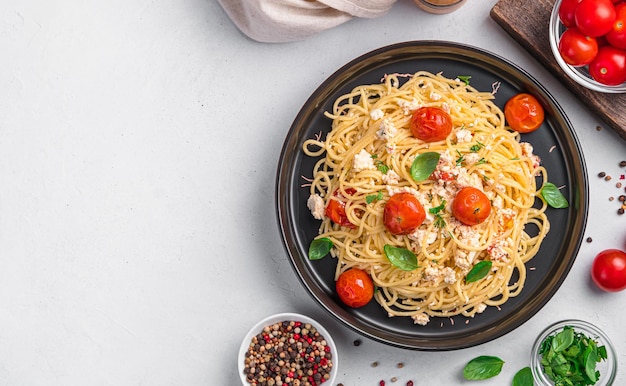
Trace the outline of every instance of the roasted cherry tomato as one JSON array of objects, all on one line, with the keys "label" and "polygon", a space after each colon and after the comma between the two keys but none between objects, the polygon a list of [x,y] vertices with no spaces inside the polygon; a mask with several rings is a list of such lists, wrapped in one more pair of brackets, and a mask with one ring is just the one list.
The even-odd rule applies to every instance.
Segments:
[{"label": "roasted cherry tomato", "polygon": [[582,34],[577,28],[569,28],[560,36],[558,49],[561,56],[565,62],[573,66],[581,66],[589,64],[595,57],[598,51],[598,44],[596,38]]},{"label": "roasted cherry tomato", "polygon": [[405,235],[411,233],[422,224],[426,216],[423,206],[413,194],[406,192],[394,194],[385,204],[383,216],[383,222],[388,231],[395,235]]},{"label": "roasted cherry tomato", "polygon": [[540,127],[543,122],[545,116],[543,107],[535,97],[527,93],[520,93],[509,99],[505,105],[504,110],[505,117],[508,124],[512,129],[521,133],[528,133],[533,131]]},{"label": "roasted cherry tomato", "polygon": [[582,33],[589,36],[596,37],[603,35],[610,31],[616,16],[615,8],[611,0],[582,0],[578,5],[575,11],[575,21],[578,28]]},{"label": "roasted cherry tomato", "polygon": [[575,11],[577,7],[581,0],[563,0],[560,5],[558,12],[559,18],[564,26],[568,28],[574,27],[576,26],[575,19]]},{"label": "roasted cherry tomato", "polygon": [[452,118],[446,111],[438,107],[421,107],[413,113],[410,123],[410,129],[413,136],[426,142],[434,142],[444,140],[449,135],[452,130]]},{"label": "roasted cherry tomato", "polygon": [[365,306],[372,299],[374,292],[374,286],[371,277],[363,270],[356,268],[351,268],[341,273],[336,282],[336,291],[341,301],[346,305],[353,308],[357,308]]},{"label": "roasted cherry tomato", "polygon": [[621,3],[615,6],[616,12],[616,18],[613,24],[612,28],[605,36],[608,43],[617,48],[626,49],[626,3]]},{"label": "roasted cherry tomato", "polygon": [[452,212],[455,218],[466,225],[474,225],[479,224],[486,220],[491,211],[491,203],[488,197],[479,189],[472,187],[463,187],[456,195],[452,204]]},{"label": "roasted cherry tomato", "polygon": [[[325,215],[331,219],[336,224],[350,228],[355,228],[354,224],[349,221],[345,211],[345,199],[339,190],[337,189],[329,201],[325,210]],[[357,193],[353,188],[346,189],[346,193],[351,194]]]},{"label": "roasted cherry tomato", "polygon": [[592,279],[597,286],[604,291],[615,292],[626,289],[626,252],[616,249],[608,249],[599,253],[594,259],[591,273]]},{"label": "roasted cherry tomato", "polygon": [[598,54],[594,60],[589,65],[589,72],[592,78],[600,83],[607,85],[618,85],[626,81],[626,50],[621,50],[609,45],[610,46],[604,46],[599,48]]}]

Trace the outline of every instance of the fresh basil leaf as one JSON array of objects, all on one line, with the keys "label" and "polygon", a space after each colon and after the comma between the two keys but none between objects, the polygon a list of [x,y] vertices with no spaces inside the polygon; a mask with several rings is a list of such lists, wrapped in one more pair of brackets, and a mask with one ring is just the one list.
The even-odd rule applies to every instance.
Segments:
[{"label": "fresh basil leaf", "polygon": [[465,278],[466,282],[474,282],[479,280],[483,278],[488,275],[490,271],[492,266],[492,262],[484,260],[477,263],[468,273]]},{"label": "fresh basil leaf", "polygon": [[534,386],[534,379],[530,367],[524,367],[516,373],[513,379],[512,386]]},{"label": "fresh basil leaf", "polygon": [[426,180],[433,173],[436,168],[440,158],[440,153],[434,152],[424,152],[426,153],[419,154],[414,160],[410,169],[411,176],[416,182],[420,182]]},{"label": "fresh basil leaf", "polygon": [[567,200],[562,194],[558,188],[552,183],[546,182],[542,188],[540,194],[546,201],[548,205],[554,208],[566,208],[570,206]]},{"label": "fresh basil leaf", "polygon": [[505,362],[500,358],[493,356],[480,356],[473,359],[464,367],[463,372],[465,379],[470,380],[482,380],[494,377],[500,373]]},{"label": "fresh basil leaf", "polygon": [[417,257],[414,253],[407,249],[393,246],[388,244],[384,245],[384,251],[386,256],[391,263],[398,268],[405,271],[411,271],[419,267],[417,261]]},{"label": "fresh basil leaf", "polygon": [[569,327],[565,327],[562,331],[555,335],[554,339],[552,341],[552,345],[551,347],[554,352],[560,352],[565,350],[569,347],[574,343],[574,332],[573,328]]},{"label": "fresh basil leaf", "polygon": [[334,243],[328,238],[324,237],[324,238],[315,239],[311,243],[309,247],[308,254],[309,260],[319,260],[326,256],[330,251]]}]

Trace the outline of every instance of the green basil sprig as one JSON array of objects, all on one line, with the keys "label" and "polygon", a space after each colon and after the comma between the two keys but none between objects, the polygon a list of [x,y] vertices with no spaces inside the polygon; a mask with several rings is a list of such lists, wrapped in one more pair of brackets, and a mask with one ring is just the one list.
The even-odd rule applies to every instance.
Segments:
[{"label": "green basil sprig", "polygon": [[309,260],[319,260],[326,256],[330,251],[334,243],[328,238],[324,237],[324,238],[315,239],[311,243],[309,247],[308,254]]},{"label": "green basil sprig", "polygon": [[395,266],[400,269],[406,271],[411,271],[419,267],[417,261],[417,257],[414,253],[409,250],[405,248],[395,247],[391,245],[387,244],[384,247],[384,252],[389,261]]},{"label": "green basil sprig", "polygon": [[414,160],[410,169],[410,174],[414,181],[419,182],[426,180],[433,173],[436,168],[440,158],[440,153],[434,152],[424,152],[426,153],[419,154]]},{"label": "green basil sprig", "polygon": [[500,358],[493,356],[478,356],[467,363],[463,370],[464,377],[468,380],[484,380],[498,375],[501,371],[505,362]]},{"label": "green basil sprig", "polygon": [[477,263],[468,273],[465,278],[466,282],[474,282],[479,280],[483,278],[488,275],[491,269],[492,265],[491,261],[484,260]]},{"label": "green basil sprig", "polygon": [[567,200],[560,191],[557,186],[550,182],[546,182],[542,188],[540,192],[541,196],[545,199],[548,205],[554,208],[566,208],[570,206]]}]

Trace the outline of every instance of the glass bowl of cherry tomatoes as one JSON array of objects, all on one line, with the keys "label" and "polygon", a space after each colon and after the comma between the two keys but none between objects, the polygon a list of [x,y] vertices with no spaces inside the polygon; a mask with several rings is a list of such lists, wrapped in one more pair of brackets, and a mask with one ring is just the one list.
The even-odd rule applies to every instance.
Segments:
[{"label": "glass bowl of cherry tomatoes", "polygon": [[587,88],[598,92],[611,93],[626,93],[626,0],[556,0],[550,19],[549,39],[552,52],[558,64],[565,73],[577,83]]}]

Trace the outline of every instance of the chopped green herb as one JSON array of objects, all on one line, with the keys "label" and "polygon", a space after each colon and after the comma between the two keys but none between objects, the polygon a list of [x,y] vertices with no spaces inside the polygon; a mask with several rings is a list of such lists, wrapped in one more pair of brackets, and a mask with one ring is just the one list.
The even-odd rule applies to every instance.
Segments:
[{"label": "chopped green herb", "polygon": [[456,151],[459,156],[456,161],[456,166],[461,166],[465,159],[464,155],[458,150],[456,150]]},{"label": "chopped green herb", "polygon": [[378,159],[375,163],[376,166],[379,171],[383,174],[387,174],[389,170],[389,167],[379,160]]},{"label": "chopped green herb", "polygon": [[548,205],[554,208],[566,208],[570,206],[567,200],[562,194],[558,188],[552,183],[546,182],[542,188],[540,192],[541,195],[545,200]]},{"label": "chopped green herb", "polygon": [[484,146],[481,142],[477,141],[477,144],[471,146],[470,149],[471,152],[478,152],[481,148],[485,147]]},{"label": "chopped green herb", "polygon": [[319,260],[326,256],[330,251],[334,243],[328,238],[324,237],[325,238],[321,238],[313,240],[309,247],[308,256],[310,260]]},{"label": "chopped green herb", "polygon": [[440,212],[445,208],[446,202],[444,199],[439,206],[435,207],[429,209],[429,213],[435,215],[434,225],[435,227],[440,229],[445,227],[446,223],[442,216]]},{"label": "chopped green herb", "polygon": [[471,84],[470,83],[471,76],[463,75],[458,75],[457,78],[461,81],[465,83],[467,85]]},{"label": "chopped green herb", "polygon": [[573,327],[569,326],[564,326],[562,330],[545,338],[540,347],[539,352],[541,356],[541,364],[546,376],[558,385],[593,385],[598,381],[601,374],[596,368],[597,363],[607,358],[606,346],[602,346],[598,347],[598,343],[592,338],[585,335],[584,333],[575,331]]},{"label": "chopped green herb", "polygon": [[478,165],[485,164],[488,162],[484,159],[486,158],[481,158],[475,163]]},{"label": "chopped green herb", "polygon": [[366,203],[369,204],[370,204],[376,201],[384,199],[383,198],[383,192],[381,191],[380,190],[377,194],[369,195],[366,196]]},{"label": "chopped green herb", "polygon": [[419,154],[414,160],[410,169],[410,174],[414,181],[419,182],[426,180],[433,173],[436,168],[440,158],[440,153],[434,152],[424,152],[426,153]]},{"label": "chopped green herb", "polygon": [[500,358],[493,356],[478,356],[467,363],[463,370],[464,378],[468,380],[482,380],[494,377],[500,373],[505,362]]},{"label": "chopped green herb", "polygon": [[400,269],[406,271],[411,271],[419,267],[417,261],[417,257],[414,253],[409,250],[405,248],[395,247],[391,245],[387,244],[384,247],[384,252],[389,261],[395,266]]}]

